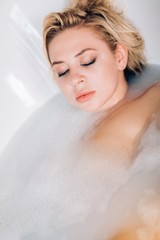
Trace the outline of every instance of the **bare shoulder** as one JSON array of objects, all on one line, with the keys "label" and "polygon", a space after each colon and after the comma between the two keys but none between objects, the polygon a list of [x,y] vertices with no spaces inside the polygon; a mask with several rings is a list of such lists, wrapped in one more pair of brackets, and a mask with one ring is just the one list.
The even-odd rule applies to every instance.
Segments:
[{"label": "bare shoulder", "polygon": [[160,97],[160,82],[155,84],[154,84],[149,87],[146,91],[145,93],[147,97],[153,98],[153,96],[155,100],[159,101]]},{"label": "bare shoulder", "polygon": [[108,116],[97,126],[95,133],[104,133],[107,131],[112,131],[112,133],[124,132],[129,131],[133,126],[135,130],[140,128],[144,125],[149,121],[150,121],[155,113],[157,113],[160,107],[160,84],[155,84],[151,86],[148,89],[140,95],[133,99],[125,102]]},{"label": "bare shoulder", "polygon": [[100,123],[93,131],[90,140],[95,144],[100,145],[106,145],[106,149],[112,149],[112,151],[117,151],[117,154],[122,154],[127,152],[130,156],[134,154],[140,142],[140,140],[147,128],[151,122],[157,115],[160,110],[160,84],[155,84],[150,86],[147,90],[137,97],[130,101],[127,101],[122,105],[116,109],[108,116],[104,119]]}]

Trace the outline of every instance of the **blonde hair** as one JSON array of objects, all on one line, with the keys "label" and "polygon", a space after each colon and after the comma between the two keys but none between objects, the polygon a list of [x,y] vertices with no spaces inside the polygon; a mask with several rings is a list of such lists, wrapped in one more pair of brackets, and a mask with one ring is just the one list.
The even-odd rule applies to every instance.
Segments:
[{"label": "blonde hair", "polygon": [[106,42],[113,52],[116,48],[117,44],[120,43],[128,48],[128,61],[126,69],[130,71],[136,72],[140,71],[142,67],[146,62],[144,51],[144,41],[142,37],[135,27],[124,16],[123,12],[119,10],[111,4],[111,2],[107,0],[79,0],[74,2],[62,12],[52,13],[45,17],[44,24],[44,29],[43,33],[44,45],[47,55],[49,62],[50,60],[48,50],[48,46],[50,42],[56,35],[65,30],[69,28],[77,26],[88,27],[93,29],[97,31],[100,35]]}]

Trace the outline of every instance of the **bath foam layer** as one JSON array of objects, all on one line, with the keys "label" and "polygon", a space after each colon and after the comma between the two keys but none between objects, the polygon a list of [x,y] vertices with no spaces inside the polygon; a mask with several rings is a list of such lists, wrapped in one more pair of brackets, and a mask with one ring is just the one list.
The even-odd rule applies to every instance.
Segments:
[{"label": "bath foam layer", "polygon": [[80,239],[89,240],[109,238],[115,232],[122,228],[126,223],[145,195],[147,191],[152,190],[159,193],[160,171],[159,163],[160,159],[159,149],[160,135],[156,128],[155,123],[152,124],[146,133],[141,144],[139,154],[133,163],[129,168],[124,164],[118,164],[118,161],[113,161],[105,156],[88,158],[80,143],[84,133],[87,130],[103,117],[103,114],[93,114],[83,113],[68,106],[62,97],[58,96],[49,102],[35,113],[22,127],[14,137],[1,157],[0,166],[0,187],[1,191],[0,196],[0,239],[11,240],[71,240]]}]

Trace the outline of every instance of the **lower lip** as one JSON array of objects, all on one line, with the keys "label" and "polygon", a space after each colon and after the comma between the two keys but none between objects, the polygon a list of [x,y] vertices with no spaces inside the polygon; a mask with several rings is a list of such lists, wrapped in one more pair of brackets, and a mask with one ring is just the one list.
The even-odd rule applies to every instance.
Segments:
[{"label": "lower lip", "polygon": [[85,94],[81,96],[76,99],[78,102],[83,102],[87,101],[91,99],[95,93],[96,92],[91,92],[87,94]]}]

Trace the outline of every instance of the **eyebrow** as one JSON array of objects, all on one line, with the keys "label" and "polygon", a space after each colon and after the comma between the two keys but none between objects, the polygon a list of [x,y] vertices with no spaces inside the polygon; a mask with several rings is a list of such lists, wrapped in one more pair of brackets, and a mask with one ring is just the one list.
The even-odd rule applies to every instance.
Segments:
[{"label": "eyebrow", "polygon": [[[75,55],[75,58],[83,54],[84,52],[92,50],[97,50],[93,48],[86,48],[80,51],[80,52]],[[64,61],[54,61],[53,63],[52,61],[52,66],[59,64],[64,63]]]},{"label": "eyebrow", "polygon": [[92,50],[97,50],[93,48],[86,48],[84,49],[77,54],[76,53],[75,58],[83,54],[84,52]]}]

